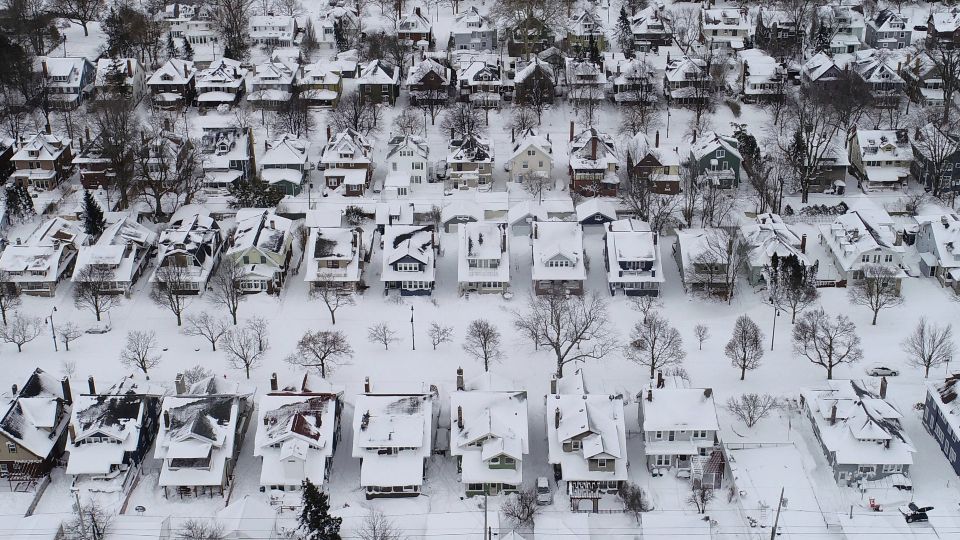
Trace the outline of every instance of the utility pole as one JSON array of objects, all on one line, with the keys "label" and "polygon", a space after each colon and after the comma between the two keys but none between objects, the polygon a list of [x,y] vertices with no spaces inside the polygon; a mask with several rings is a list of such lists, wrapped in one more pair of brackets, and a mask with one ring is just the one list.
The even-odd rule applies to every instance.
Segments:
[{"label": "utility pole", "polygon": [[77,509],[77,514],[79,518],[79,522],[82,534],[86,537],[86,525],[82,514],[83,510],[80,501],[79,495],[79,491],[75,491],[74,494],[75,494]]},{"label": "utility pole", "polygon": [[411,330],[412,350],[416,351],[415,350],[415,342],[414,319],[414,306],[411,305],[411,319],[410,317]]},{"label": "utility pole", "polygon": [[782,486],[774,523],[771,530],[771,540],[775,540],[777,535],[778,527],[778,523],[783,502],[784,489]]},{"label": "utility pole", "polygon": [[483,540],[489,540],[488,533],[489,529],[488,528],[488,524],[487,519],[488,521],[487,510],[487,504],[488,498],[486,490],[484,492],[484,517]]}]

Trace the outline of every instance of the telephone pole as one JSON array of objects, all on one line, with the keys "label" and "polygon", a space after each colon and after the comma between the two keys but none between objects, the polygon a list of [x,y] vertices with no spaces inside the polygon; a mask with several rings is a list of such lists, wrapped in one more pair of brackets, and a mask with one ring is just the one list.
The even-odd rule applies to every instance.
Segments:
[{"label": "telephone pole", "polygon": [[771,540],[775,540],[777,535],[778,527],[778,523],[781,509],[783,505],[784,488],[782,486],[775,519],[771,531]]}]

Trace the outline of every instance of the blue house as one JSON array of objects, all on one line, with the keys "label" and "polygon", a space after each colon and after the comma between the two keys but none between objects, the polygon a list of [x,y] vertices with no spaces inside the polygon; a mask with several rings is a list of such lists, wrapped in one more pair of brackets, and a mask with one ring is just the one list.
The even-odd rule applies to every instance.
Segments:
[{"label": "blue house", "polygon": [[435,231],[433,225],[422,226],[408,225],[389,225],[385,227],[382,239],[383,263],[381,277],[385,287],[385,292],[398,289],[403,296],[420,295],[431,295],[434,286],[435,276]]},{"label": "blue house", "polygon": [[956,474],[960,475],[960,434],[960,420],[958,416],[960,412],[960,401],[956,401],[959,389],[960,374],[954,373],[941,384],[933,383],[927,383],[927,393],[924,405],[923,425],[926,429],[936,440],[941,451],[950,463]]}]

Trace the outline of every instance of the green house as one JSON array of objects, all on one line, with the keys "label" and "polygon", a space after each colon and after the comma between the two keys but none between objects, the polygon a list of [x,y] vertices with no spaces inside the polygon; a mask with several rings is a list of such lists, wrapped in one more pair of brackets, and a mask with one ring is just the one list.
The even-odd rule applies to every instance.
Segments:
[{"label": "green house", "polygon": [[703,181],[709,181],[715,186],[725,189],[735,188],[739,185],[742,158],[738,150],[738,142],[734,137],[720,135],[715,132],[709,132],[705,136],[698,138],[695,132],[690,151],[690,163],[696,174]]}]

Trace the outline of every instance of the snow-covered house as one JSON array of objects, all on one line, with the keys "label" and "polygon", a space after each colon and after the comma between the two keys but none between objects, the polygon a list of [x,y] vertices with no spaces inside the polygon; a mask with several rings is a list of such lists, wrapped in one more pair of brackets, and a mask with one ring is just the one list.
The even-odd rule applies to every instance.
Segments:
[{"label": "snow-covered house", "polygon": [[362,66],[359,78],[357,80],[358,90],[365,100],[375,104],[386,103],[393,106],[400,92],[400,71],[397,67],[387,64],[383,60],[375,59]]},{"label": "snow-covered house", "polygon": [[814,16],[819,18],[818,25],[822,36],[813,36],[813,39],[829,39],[829,46],[830,54],[836,54],[853,53],[861,47],[865,39],[866,27],[864,16],[860,7],[845,3],[841,0],[836,0],[833,3],[816,8],[817,12]]},{"label": "snow-covered house", "polygon": [[224,241],[219,223],[211,217],[209,210],[194,205],[181,208],[172,218],[167,228],[159,234],[157,264],[150,281],[165,287],[173,287],[176,294],[199,294],[204,290],[209,279],[221,256]]},{"label": "snow-covered house", "polygon": [[553,103],[555,98],[557,81],[556,68],[551,64],[535,56],[533,60],[515,73],[513,83],[514,101],[519,104],[527,104],[535,107]]},{"label": "snow-covered house", "polygon": [[497,49],[498,42],[497,37],[497,28],[486,15],[481,14],[477,6],[472,6],[456,15],[450,34],[451,46],[447,47],[452,50],[468,50],[481,51],[488,50],[492,51]]},{"label": "snow-covered house", "polygon": [[[157,243],[157,234],[132,218],[124,216],[105,228],[97,241],[92,245],[81,246],[77,255],[72,280],[76,283],[90,280],[105,285],[101,293],[123,294],[128,295],[132,287],[144,272]],[[89,266],[92,270],[86,271]]]},{"label": "snow-covered house", "polygon": [[567,99],[574,102],[600,101],[605,99],[607,82],[603,71],[600,66],[588,60],[582,60],[574,57],[566,58],[565,80],[567,88]]},{"label": "snow-covered house", "polygon": [[125,97],[135,104],[140,102],[147,92],[145,68],[137,58],[102,58],[97,61],[96,70],[95,86],[98,98]]},{"label": "snow-covered house", "polygon": [[932,47],[941,46],[948,49],[957,47],[960,42],[960,12],[956,8],[948,10],[931,12],[928,18],[927,25],[927,43]]},{"label": "snow-covered house", "polygon": [[703,59],[684,56],[669,60],[664,69],[663,92],[665,97],[670,101],[681,104],[690,103],[707,99],[708,92],[705,91],[713,82],[707,70],[707,64]]},{"label": "snow-covered house", "polygon": [[432,31],[432,24],[430,20],[422,14],[420,6],[415,6],[411,12],[400,18],[397,22],[397,38],[407,41],[410,45],[425,48],[434,42],[434,38]]},{"label": "snow-covered house", "polygon": [[238,384],[214,376],[198,381],[188,388],[181,373],[175,380],[176,394],[164,396],[160,407],[161,419],[155,445],[154,458],[161,461],[159,483],[165,498],[175,494],[181,497],[219,494],[223,498],[230,483],[247,427],[252,406],[249,394],[242,394]]},{"label": "snow-covered house", "polygon": [[905,81],[905,92],[912,101],[927,106],[942,106],[944,101],[943,80],[940,74],[940,69],[927,52],[922,52],[907,57],[898,73]]},{"label": "snow-covered house", "polygon": [[0,270],[6,274],[8,282],[24,294],[43,296],[53,296],[60,281],[71,270],[80,248],[89,244],[90,238],[80,227],[79,223],[56,217],[44,222],[22,243],[18,237],[14,244],[8,245],[0,256]]},{"label": "snow-covered house", "polygon": [[659,233],[651,230],[648,223],[635,219],[621,219],[604,224],[605,231],[604,260],[610,294],[615,295],[619,291],[628,296],[658,296],[661,284],[665,281],[660,253]]},{"label": "snow-covered house", "polygon": [[247,101],[253,106],[263,108],[276,108],[292,98],[298,74],[300,67],[295,65],[291,66],[277,60],[257,64],[248,82],[249,92],[246,97]]},{"label": "snow-covered house", "polygon": [[837,65],[833,57],[824,52],[819,52],[807,60],[801,67],[800,77],[802,83],[806,85],[831,83],[838,80],[843,74],[843,68]]},{"label": "snow-covered house", "polygon": [[55,188],[68,178],[72,172],[72,164],[74,157],[71,147],[71,139],[58,135],[47,133],[38,133],[29,137],[21,136],[20,144],[10,159],[15,169],[10,178],[11,180],[24,186],[50,190]]},{"label": "snow-covered house", "polygon": [[420,226],[408,225],[387,225],[382,236],[383,263],[381,277],[386,290],[398,289],[403,296],[414,295],[431,295],[434,286],[436,257],[435,248],[436,239],[433,225]]},{"label": "snow-covered house", "polygon": [[450,454],[457,459],[458,471],[467,497],[484,494],[494,496],[499,494],[516,492],[522,484],[522,467],[525,456],[529,453],[529,437],[527,393],[487,374],[465,383],[462,368],[457,369],[457,391],[450,394]]},{"label": "snow-covered house", "polygon": [[778,51],[787,51],[796,50],[806,32],[804,28],[798,28],[797,18],[791,11],[784,9],[769,8],[761,5],[757,12],[754,33],[755,45],[760,48]]},{"label": "snow-covered house", "polygon": [[602,20],[597,13],[589,8],[585,8],[576,12],[564,26],[566,30],[565,45],[576,51],[588,53],[593,46],[600,51],[605,50],[608,44]]},{"label": "snow-covered house", "polygon": [[498,59],[494,58],[492,54],[481,53],[460,59],[459,67],[456,71],[458,90],[457,100],[464,102],[468,102],[477,107],[487,108],[500,106],[504,88],[508,81],[504,81],[503,70]]},{"label": "snow-covered house", "polygon": [[342,93],[343,84],[341,70],[332,62],[323,60],[302,66],[302,72],[296,83],[301,92],[301,97],[311,105],[322,106],[336,106]]},{"label": "snow-covered house", "polygon": [[879,108],[891,108],[900,106],[900,99],[904,96],[906,82],[898,73],[899,68],[888,63],[888,59],[874,51],[857,54],[853,65],[853,69],[869,88],[872,104]]},{"label": "snow-covered house", "polygon": [[901,49],[910,45],[913,31],[909,16],[890,9],[881,9],[872,17],[867,20],[865,26],[865,44],[878,49]]},{"label": "snow-covered house", "polygon": [[673,33],[670,27],[669,14],[665,12],[663,4],[658,4],[644,8],[629,18],[630,28],[633,35],[634,49],[639,52],[655,52],[661,47],[670,46],[673,42]]},{"label": "snow-covered house", "polygon": [[848,155],[854,174],[858,179],[861,188],[865,191],[903,189],[910,178],[910,169],[913,158],[913,152],[907,129],[887,130],[867,130],[853,127],[848,137]]},{"label": "snow-covered house", "polygon": [[531,237],[532,231],[532,224],[537,221],[563,221],[574,222],[576,218],[575,208],[571,199],[558,199],[539,201],[529,199],[513,204],[508,210],[506,219],[513,236]]},{"label": "snow-covered house", "polygon": [[518,141],[513,146],[513,153],[506,159],[505,167],[510,171],[510,181],[522,183],[533,178],[540,179],[547,181],[551,178],[553,165],[552,143],[549,138],[549,134],[540,136],[532,127],[517,137]]},{"label": "snow-covered house", "polygon": [[389,149],[386,157],[388,170],[384,183],[384,193],[394,197],[403,197],[408,196],[412,185],[418,185],[431,180],[429,158],[430,149],[424,138],[413,135],[394,136],[389,142]]},{"label": "snow-covered house", "polygon": [[535,292],[539,295],[560,293],[582,295],[586,278],[583,230],[579,223],[564,221],[533,221],[531,225],[532,247],[532,277]]},{"label": "snow-covered house", "polygon": [[814,263],[806,256],[806,235],[798,233],[777,214],[769,213],[757,214],[753,222],[745,223],[740,226],[740,234],[749,252],[746,269],[748,280],[753,286],[769,278],[766,274],[771,267],[772,259],[775,255],[780,259],[787,257],[796,257],[800,264],[807,266]]},{"label": "snow-covered house", "polygon": [[4,393],[0,399],[0,476],[10,482],[33,482],[48,475],[64,452],[73,399],[69,381],[66,377],[60,380],[38,368],[29,375],[23,386],[13,385],[10,393]]},{"label": "snow-covered house", "polygon": [[571,126],[571,137],[569,151],[569,165],[570,189],[584,196],[616,196],[620,180],[617,173],[620,167],[620,163],[614,139],[611,135],[592,127],[585,130],[574,136]]},{"label": "snow-covered house", "polygon": [[286,491],[299,491],[305,479],[318,486],[323,486],[329,477],[333,463],[333,456],[340,439],[340,426],[342,407],[342,390],[333,386],[315,374],[307,373],[300,376],[290,385],[280,385],[275,372],[270,379],[270,391],[260,397],[253,455],[261,460],[260,485],[262,489]]},{"label": "snow-covered house", "polygon": [[309,282],[312,288],[334,284],[346,292],[355,291],[360,283],[362,267],[362,235],[359,230],[335,227],[312,227],[308,241],[304,258],[305,270],[305,281]]},{"label": "snow-covered house", "polygon": [[289,15],[255,15],[250,17],[248,25],[249,35],[254,44],[287,47],[292,46],[299,30],[296,17]]},{"label": "snow-covered house", "polygon": [[207,187],[224,189],[235,186],[241,182],[248,181],[256,171],[253,144],[252,128],[245,128],[234,126],[227,116],[201,116],[196,121],[201,124],[202,134],[198,147],[200,160],[204,173],[204,183]]},{"label": "snow-covered house", "polygon": [[[899,278],[907,275],[900,269],[904,252],[901,236],[894,228],[892,221],[883,210],[874,211],[855,209],[837,217],[832,224],[821,226],[821,243],[826,244],[842,281],[853,283],[864,279],[864,268],[869,265],[881,265],[897,270]],[[899,290],[899,279],[897,285]]]},{"label": "snow-covered house", "polygon": [[146,84],[151,92],[154,104],[163,107],[171,107],[190,104],[194,100],[196,70],[192,61],[171,58],[152,73]]},{"label": "snow-covered house", "polygon": [[415,497],[421,494],[424,482],[426,462],[432,451],[434,404],[436,397],[435,393],[373,393],[367,377],[363,394],[356,396],[353,419],[353,457],[361,460],[360,475],[360,486],[364,491],[367,499],[383,497]]},{"label": "snow-covered house", "polygon": [[67,109],[74,109],[93,95],[95,88],[96,68],[90,61],[83,57],[61,57],[46,56],[39,58],[41,75],[40,83],[46,89],[48,102],[52,108]]},{"label": "snow-covered house", "polygon": [[953,288],[956,292],[960,293],[960,218],[954,213],[945,213],[939,215],[917,216],[916,219],[919,224],[915,245],[920,255],[919,267],[923,275],[937,278],[941,285]]},{"label": "snow-covered house", "polygon": [[941,127],[934,123],[930,123],[915,129],[912,139],[913,159],[911,166],[911,174],[917,182],[929,190],[935,190],[939,185],[939,190],[946,191],[960,191],[960,135],[948,128]]},{"label": "snow-covered house", "polygon": [[957,396],[960,389],[958,385],[960,375],[955,373],[950,375],[941,383],[927,382],[926,387],[926,397],[924,403],[923,424],[929,434],[936,439],[937,445],[950,463],[956,474],[960,475],[960,447],[957,442],[960,438],[960,425]]},{"label": "snow-covered house", "polygon": [[695,132],[690,149],[690,161],[693,169],[700,182],[724,189],[736,188],[740,183],[741,156],[738,149],[738,142],[735,137],[722,135],[715,132],[709,132],[698,138]]},{"label": "snow-covered house", "polygon": [[551,25],[535,16],[530,16],[505,29],[507,42],[507,54],[512,57],[523,57],[529,54],[537,54],[556,44],[556,37]]},{"label": "snow-covered house", "polygon": [[191,18],[172,28],[175,33],[178,29],[185,42],[189,42],[193,46],[217,43],[219,37],[214,27],[213,20],[214,15],[212,7],[204,4],[198,6],[194,6],[193,14]]},{"label": "snow-covered house", "polygon": [[448,147],[447,164],[449,168],[446,183],[453,189],[460,189],[464,190],[481,186],[487,186],[492,183],[493,155],[493,147],[489,141],[476,134],[467,134],[466,136],[458,137],[451,140]]},{"label": "snow-covered house", "polygon": [[484,221],[465,223],[457,227],[458,241],[458,274],[459,292],[496,293],[506,291],[510,283],[510,260],[509,239],[506,223],[496,223]]},{"label": "snow-covered house", "polygon": [[261,180],[278,188],[287,195],[295,196],[299,194],[303,188],[303,184],[309,173],[310,165],[308,161],[307,152],[309,142],[287,133],[265,143],[266,151],[259,161]]},{"label": "snow-covered house", "polygon": [[725,251],[716,247],[722,245],[718,230],[709,228],[705,229],[690,229],[677,230],[677,241],[673,248],[673,255],[678,267],[683,285],[685,290],[701,290],[723,294],[727,291],[726,275],[728,263],[728,258]]},{"label": "snow-covered house", "polygon": [[457,199],[443,206],[441,210],[440,224],[443,232],[454,232],[463,224],[479,222],[485,219],[486,212],[484,206],[477,201],[466,199]]},{"label": "snow-covered house", "polygon": [[246,82],[248,70],[238,61],[222,57],[212,62],[206,69],[198,71],[195,76],[196,82],[197,102],[200,107],[215,108],[221,105],[234,105],[238,103],[246,88]]},{"label": "snow-covered house", "polygon": [[603,225],[617,219],[617,211],[616,204],[608,199],[594,198],[590,198],[576,205],[575,209],[577,222],[584,226],[591,225]]},{"label": "snow-covered house", "polygon": [[438,105],[446,104],[450,98],[452,89],[451,84],[452,74],[450,69],[431,58],[425,58],[410,69],[406,81],[412,105],[432,103]]},{"label": "snow-covered house", "polygon": [[680,172],[681,162],[677,147],[672,148],[660,147],[659,129],[655,134],[653,146],[648,137],[641,132],[634,136],[627,144],[627,173],[629,182],[645,182],[651,192],[664,195],[675,195],[680,193]]},{"label": "snow-covered house", "polygon": [[700,41],[710,50],[732,55],[737,51],[744,49],[746,43],[749,39],[749,35],[752,28],[748,18],[746,9],[726,8],[715,8],[713,9],[701,9],[700,16]]},{"label": "snow-covered house", "polygon": [[662,467],[689,470],[691,479],[713,488],[720,486],[724,465],[718,434],[719,428],[712,388],[699,389],[664,387],[650,388],[643,391],[639,406],[640,422],[644,440],[644,451],[648,470]]},{"label": "snow-covered house", "polygon": [[874,392],[864,381],[844,380],[829,380],[819,386],[800,389],[801,407],[812,425],[814,434],[839,484],[851,486],[883,479],[893,480],[893,484],[909,484],[907,478],[916,450],[901,422],[904,416],[893,404],[886,400],[886,380],[882,379],[879,392]]},{"label": "snow-covered house", "polygon": [[654,87],[654,70],[652,66],[641,58],[622,58],[619,53],[604,53],[604,71],[607,77],[607,89],[615,103],[638,103],[642,102],[653,103],[657,98]]},{"label": "snow-covered house", "polygon": [[551,382],[550,394],[546,396],[546,433],[548,441],[548,459],[563,483],[565,493],[569,496],[572,510],[582,510],[581,504],[585,501],[593,507],[585,510],[598,512],[601,499],[618,493],[622,483],[628,480],[628,460],[623,396],[588,390],[582,368]]},{"label": "snow-covered house", "polygon": [[372,146],[369,140],[363,135],[351,129],[338,133],[330,139],[328,130],[328,141],[321,151],[318,167],[323,170],[325,184],[328,189],[335,190],[343,186],[343,194],[347,196],[362,196],[369,185],[373,173]]},{"label": "snow-covered house", "polygon": [[157,434],[160,402],[166,391],[162,386],[155,385],[126,376],[102,393],[97,391],[93,377],[88,378],[88,393],[80,393],[74,400],[68,431],[67,449],[69,456],[67,462],[66,473],[74,477],[73,487],[98,492],[125,493],[130,489],[139,469]]},{"label": "snow-covered house", "polygon": [[749,49],[738,51],[736,56],[739,70],[739,83],[736,88],[746,102],[755,102],[770,99],[778,99],[782,98],[787,87],[787,72],[783,65],[762,50],[756,49]]},{"label": "snow-covered house", "polygon": [[226,256],[243,266],[243,275],[238,284],[239,289],[245,293],[267,292],[275,295],[283,285],[292,255],[293,233],[293,222],[289,219],[279,216],[271,209],[251,209],[240,209],[236,216],[237,224],[226,251]]}]

